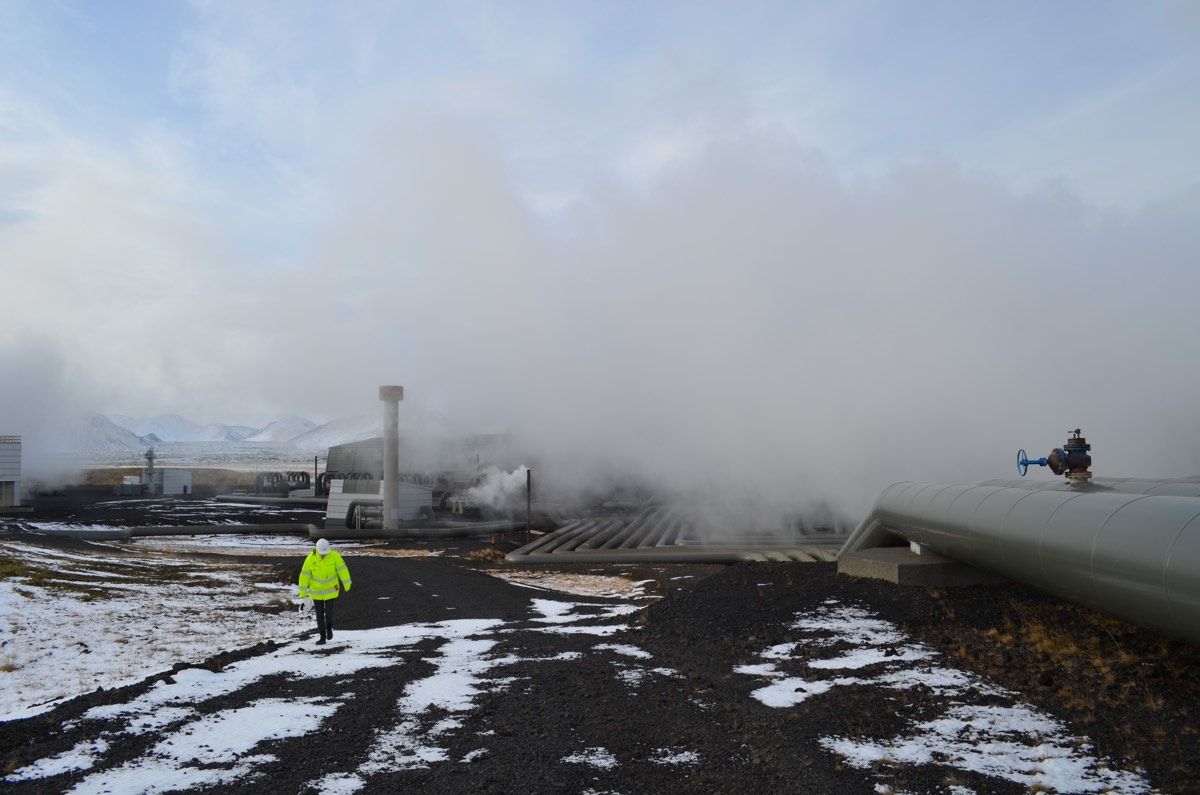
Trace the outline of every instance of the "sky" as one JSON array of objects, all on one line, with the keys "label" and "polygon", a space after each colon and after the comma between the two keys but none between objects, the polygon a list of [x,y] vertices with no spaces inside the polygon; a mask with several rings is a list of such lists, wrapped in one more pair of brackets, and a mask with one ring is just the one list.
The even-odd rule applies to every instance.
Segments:
[{"label": "sky", "polygon": [[179,413],[197,421],[260,425],[288,413],[325,420],[374,410],[377,384],[404,383],[407,411],[453,430],[514,432],[565,481],[618,472],[649,478],[665,488],[704,493],[721,483],[753,500],[826,500],[860,510],[880,488],[898,479],[968,480],[1008,475],[1017,446],[1042,454],[1083,424],[1108,474],[1185,475],[1199,473],[1200,235],[1200,14],[1195,3],[610,2],[548,3],[64,2],[0,0],[0,423],[34,438],[72,412]]}]

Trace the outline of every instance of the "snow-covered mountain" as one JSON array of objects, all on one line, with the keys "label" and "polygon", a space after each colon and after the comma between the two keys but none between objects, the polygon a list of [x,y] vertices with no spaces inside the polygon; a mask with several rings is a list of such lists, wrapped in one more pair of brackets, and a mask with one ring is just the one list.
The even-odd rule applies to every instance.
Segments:
[{"label": "snow-covered mountain", "polygon": [[334,420],[313,428],[305,433],[290,439],[290,443],[299,449],[324,452],[330,446],[382,436],[382,419],[378,416],[359,416]]},{"label": "snow-covered mountain", "polygon": [[160,444],[205,442],[219,446],[223,443],[259,443],[290,446],[308,452],[324,452],[330,446],[382,436],[382,419],[375,414],[336,419],[321,425],[299,416],[288,416],[275,421],[260,429],[222,424],[200,425],[174,413],[150,418],[138,418],[123,414],[89,415],[86,429],[74,435],[79,443],[76,452],[118,452],[124,450],[144,450],[148,447]]},{"label": "snow-covered mountain", "polygon": [[289,416],[273,422],[243,440],[250,442],[289,442],[316,427],[315,423],[305,418],[294,416]]},{"label": "snow-covered mountain", "polygon": [[178,415],[171,414],[141,419],[123,415],[114,414],[107,417],[115,424],[130,431],[139,436],[153,434],[164,442],[207,442],[240,441],[257,432],[255,428],[220,424],[200,425]]},{"label": "snow-covered mountain", "polygon": [[113,423],[105,416],[94,413],[86,413],[71,424],[66,435],[66,442],[70,448],[69,452],[87,454],[91,453],[132,452],[143,452],[155,443]]}]

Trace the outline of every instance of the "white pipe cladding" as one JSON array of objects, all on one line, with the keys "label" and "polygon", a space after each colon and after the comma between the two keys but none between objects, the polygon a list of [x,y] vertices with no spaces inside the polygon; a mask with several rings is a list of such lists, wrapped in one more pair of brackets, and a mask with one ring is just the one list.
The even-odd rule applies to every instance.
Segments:
[{"label": "white pipe cladding", "polygon": [[1200,498],[1097,491],[1033,490],[1022,488],[901,482],[882,492],[872,511],[843,547],[843,554],[878,545],[889,532],[924,545],[934,551],[1058,595],[1099,608],[1137,624],[1200,644]]}]

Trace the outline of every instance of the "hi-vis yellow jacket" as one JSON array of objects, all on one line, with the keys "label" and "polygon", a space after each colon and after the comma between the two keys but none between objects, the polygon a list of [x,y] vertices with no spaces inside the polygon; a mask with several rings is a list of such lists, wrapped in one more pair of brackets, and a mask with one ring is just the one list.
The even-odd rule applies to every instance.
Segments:
[{"label": "hi-vis yellow jacket", "polygon": [[337,598],[339,594],[339,579],[342,587],[348,592],[351,587],[351,579],[346,564],[338,552],[331,550],[323,557],[314,550],[306,556],[299,578],[299,598],[310,597],[315,600],[325,600]]}]

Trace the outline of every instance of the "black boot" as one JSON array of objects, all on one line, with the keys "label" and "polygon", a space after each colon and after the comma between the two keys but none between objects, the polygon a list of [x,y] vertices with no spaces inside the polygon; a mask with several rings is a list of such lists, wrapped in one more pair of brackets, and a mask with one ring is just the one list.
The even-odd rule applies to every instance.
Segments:
[{"label": "black boot", "polygon": [[327,641],[322,637],[316,641],[316,645],[324,645]]}]

